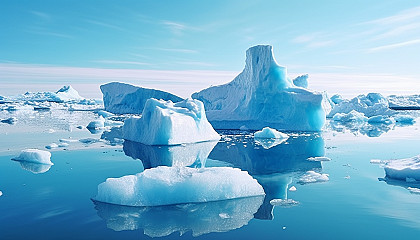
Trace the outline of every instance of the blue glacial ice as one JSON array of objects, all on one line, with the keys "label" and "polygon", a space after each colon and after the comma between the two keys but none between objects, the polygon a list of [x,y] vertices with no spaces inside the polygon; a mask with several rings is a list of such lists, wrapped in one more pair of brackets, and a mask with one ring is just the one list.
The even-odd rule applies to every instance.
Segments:
[{"label": "blue glacial ice", "polygon": [[281,130],[320,131],[325,122],[325,113],[322,106],[323,97],[322,94],[311,91],[304,88],[295,86],[292,80],[288,77],[286,68],[278,65],[273,55],[272,46],[266,45],[258,45],[247,50],[246,55],[246,62],[244,70],[231,82],[223,85],[210,87],[199,92],[192,94],[192,97],[203,102],[205,106],[207,117],[213,126],[217,129],[239,129],[242,125],[248,129],[257,130],[267,126]]},{"label": "blue glacial ice", "polygon": [[345,113],[341,113],[339,112],[335,114],[334,115],[332,119],[332,120],[340,122],[346,122],[361,123],[365,122],[369,119],[362,113],[358,112],[354,110],[349,111],[351,112]]},{"label": "blue glacial ice", "polygon": [[214,232],[225,232],[240,228],[248,223],[253,218],[255,213],[262,203],[263,196],[252,197],[213,202],[181,204],[168,206],[150,207],[129,207],[103,203],[95,201],[95,208],[99,216],[106,221],[107,227],[115,231],[122,231],[143,229],[145,235],[152,237],[163,237],[171,234],[177,232],[181,235],[190,231],[194,237]]},{"label": "blue glacial ice", "polygon": [[294,79],[293,80],[293,84],[298,87],[307,88],[308,86],[308,74],[303,75],[299,76]]},{"label": "blue glacial ice", "polygon": [[330,99],[334,104],[338,104],[344,100],[341,95],[337,94],[333,95]]},{"label": "blue glacial ice", "polygon": [[174,145],[186,143],[190,143],[208,141],[216,141],[220,139],[219,135],[207,120],[204,108],[203,103],[198,100],[192,99],[188,99],[175,103],[171,101],[157,100],[152,98],[147,100],[142,113],[142,117],[132,117],[125,120],[123,128],[123,135],[124,139],[142,143],[148,145]]},{"label": "blue glacial ice", "polygon": [[392,115],[396,113],[389,108],[388,100],[379,93],[370,93],[366,95],[360,95],[350,100],[343,100],[337,103],[332,109],[328,116],[331,117],[338,113],[343,113],[347,114],[354,110],[360,113],[363,113],[366,117],[370,117],[378,115]]},{"label": "blue glacial ice", "polygon": [[104,106],[106,111],[117,114],[141,114],[146,103],[147,99],[152,98],[166,100],[170,100],[173,102],[178,102],[184,99],[170,93],[158,90],[139,87],[123,83],[116,82],[113,82],[99,86],[103,95]]},{"label": "blue glacial ice", "polygon": [[51,153],[47,151],[36,149],[26,149],[21,151],[20,155],[12,159],[13,160],[18,161],[22,161],[35,163],[40,164],[53,165],[53,164],[50,159],[51,157]]},{"label": "blue glacial ice", "polygon": [[157,206],[187,203],[194,203],[215,201],[255,196],[260,196],[265,194],[263,189],[259,183],[246,172],[236,168],[225,167],[203,168],[175,167],[160,166],[152,169],[147,169],[142,172],[135,175],[130,175],[119,178],[108,178],[105,182],[98,185],[98,193],[94,200],[102,202],[128,206]]},{"label": "blue glacial ice", "polygon": [[91,129],[100,129],[104,128],[105,124],[105,120],[101,115],[99,118],[90,122],[89,123],[86,128]]},{"label": "blue glacial ice", "polygon": [[393,117],[381,115],[375,115],[377,116],[373,116],[368,119],[368,123],[373,124],[384,124],[388,125],[393,124],[395,123],[395,119]]}]

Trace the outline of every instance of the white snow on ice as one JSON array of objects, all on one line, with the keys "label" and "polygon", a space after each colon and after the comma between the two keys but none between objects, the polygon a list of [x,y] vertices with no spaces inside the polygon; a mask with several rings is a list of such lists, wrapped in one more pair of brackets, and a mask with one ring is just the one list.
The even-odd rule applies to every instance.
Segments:
[{"label": "white snow on ice", "polygon": [[417,180],[415,181],[420,181],[420,155],[411,158],[399,159],[394,160],[390,160],[385,164],[384,169],[387,177],[394,179],[396,179],[406,181],[407,178],[411,178]]},{"label": "white snow on ice", "polygon": [[283,139],[287,139],[289,136],[287,134],[280,132],[275,129],[273,129],[269,127],[264,127],[263,129],[254,133],[254,138],[266,138]]},{"label": "white snow on ice", "polygon": [[12,159],[18,161],[23,161],[36,163],[49,165],[53,165],[53,164],[50,159],[51,157],[51,153],[47,151],[36,149],[24,149],[26,150],[22,150],[19,156]]},{"label": "white snow on ice", "polygon": [[329,175],[327,174],[318,173],[314,171],[307,171],[304,175],[299,178],[298,182],[302,184],[310,183],[323,182],[329,181]]}]

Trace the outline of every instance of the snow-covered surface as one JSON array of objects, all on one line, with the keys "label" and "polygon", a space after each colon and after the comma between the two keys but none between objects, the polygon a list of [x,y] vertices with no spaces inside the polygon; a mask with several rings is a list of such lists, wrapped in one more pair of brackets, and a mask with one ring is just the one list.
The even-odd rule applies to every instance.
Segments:
[{"label": "snow-covered surface", "polygon": [[417,180],[415,181],[420,181],[420,155],[418,155],[410,158],[391,160],[390,160],[385,164],[384,169],[387,177],[394,179],[403,180],[405,181],[407,178],[411,178]]},{"label": "snow-covered surface", "polygon": [[388,100],[379,93],[370,93],[366,95],[360,95],[350,100],[344,100],[335,105],[331,111],[327,116],[332,117],[337,113],[349,113],[354,110],[355,111],[362,113],[367,117],[378,115],[391,115],[396,112],[390,109],[389,110]]},{"label": "snow-covered surface", "polygon": [[205,168],[171,167],[162,166],[145,170],[139,174],[126,176],[119,178],[109,178],[98,186],[98,193],[94,200],[115,204],[130,206],[155,206],[185,203],[193,203],[214,201],[254,196],[264,195],[264,191],[260,184],[246,172],[236,168],[225,167]]},{"label": "snow-covered surface", "polygon": [[263,196],[251,197],[221,201],[210,202],[194,204],[180,204],[171,206],[151,207],[129,207],[95,202],[95,208],[98,212],[99,216],[106,221],[107,227],[115,231],[143,229],[145,235],[152,237],[176,236],[175,232],[181,235],[191,231],[191,235],[195,237],[214,232],[225,232],[240,228],[248,223],[254,216],[263,201]]},{"label": "snow-covered surface", "polygon": [[23,161],[37,163],[42,164],[53,165],[53,164],[50,159],[51,157],[51,153],[47,151],[36,149],[26,149],[21,151],[20,155],[12,159],[18,161]]},{"label": "snow-covered surface", "polygon": [[298,182],[302,184],[310,183],[323,182],[329,181],[329,175],[327,174],[318,173],[314,171],[307,171],[304,175],[299,178]]},{"label": "snow-covered surface", "polygon": [[346,122],[352,122],[361,123],[366,121],[369,119],[362,113],[358,112],[354,110],[352,110],[348,113],[336,113],[332,118],[333,121]]},{"label": "snow-covered surface", "polygon": [[170,101],[158,100],[152,98],[147,100],[141,117],[132,117],[124,121],[123,132],[124,139],[142,143],[148,145],[175,145],[185,143],[189,143],[218,140],[221,139],[219,135],[207,120],[204,108],[203,103],[198,100],[192,99],[186,99],[180,102],[174,103]]},{"label": "snow-covered surface", "polygon": [[73,88],[70,86],[64,86],[56,92],[56,96],[62,101],[65,102],[75,100],[83,100],[84,98],[80,96],[78,92]]},{"label": "snow-covered surface", "polygon": [[389,107],[394,108],[409,108],[411,107],[420,108],[420,95],[416,95],[402,96],[390,95],[392,96],[388,96]]},{"label": "snow-covered surface", "polygon": [[112,82],[100,86],[103,96],[104,106],[106,111],[117,114],[125,114],[129,113],[134,114],[141,114],[148,98],[152,98],[166,100],[170,100],[173,102],[178,102],[184,99],[170,93],[158,90],[138,87],[128,84],[116,82]]},{"label": "snow-covered surface", "polygon": [[289,136],[287,134],[280,132],[275,129],[273,129],[269,127],[264,127],[263,129],[254,133],[254,137],[257,138],[268,138],[283,139],[287,139]]},{"label": "snow-covered surface", "polygon": [[322,94],[311,91],[304,88],[295,86],[292,80],[288,77],[286,68],[278,65],[273,55],[272,46],[266,45],[258,45],[248,49],[246,53],[246,64],[244,70],[231,82],[223,85],[210,87],[199,92],[192,94],[192,97],[203,102],[205,106],[208,119],[216,129],[238,129],[242,126],[253,130],[257,130],[267,126],[282,130],[320,131],[324,124],[325,120],[325,113],[322,107]]}]

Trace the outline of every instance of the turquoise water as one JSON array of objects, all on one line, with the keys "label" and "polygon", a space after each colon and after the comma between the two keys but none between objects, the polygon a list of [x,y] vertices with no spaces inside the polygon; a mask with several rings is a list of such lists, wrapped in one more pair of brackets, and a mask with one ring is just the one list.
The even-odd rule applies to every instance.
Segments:
[{"label": "turquoise water", "polygon": [[[219,143],[181,146],[177,148],[155,148],[131,142],[111,146],[109,142],[104,141],[92,144],[72,144],[67,148],[59,148],[52,151],[53,167],[45,169],[11,160],[21,149],[34,146],[43,146],[64,137],[83,138],[101,138],[101,133],[92,134],[85,129],[74,129],[70,131],[45,121],[35,131],[30,122],[19,122],[15,125],[0,124],[1,147],[0,156],[0,190],[3,194],[0,198],[0,239],[148,239],[154,237],[166,239],[344,239],[372,239],[417,238],[420,233],[420,195],[412,194],[407,190],[407,183],[398,181],[388,182],[380,180],[386,175],[380,165],[370,163],[371,159],[390,159],[411,157],[419,154],[420,138],[419,124],[404,127],[398,126],[380,131],[374,128],[375,135],[368,135],[369,131],[357,131],[333,127],[319,134],[305,133],[288,133],[291,137],[285,142],[256,142],[248,132],[220,132],[223,137]],[[98,185],[110,177],[119,177],[140,172],[145,168],[155,167],[160,165],[181,165],[197,167],[212,166],[232,166],[246,170],[260,182],[266,193],[265,198],[258,197],[216,202],[147,208],[125,207],[95,202],[91,200],[96,194]],[[298,179],[309,170],[329,174],[329,182],[301,184]],[[270,205],[270,199],[294,199],[300,204],[283,206]],[[305,160],[312,156],[328,156],[332,161],[312,162]],[[68,117],[73,119],[78,116],[86,122],[93,117],[92,113],[84,113],[85,118],[76,114]],[[57,130],[49,135],[43,130],[51,128]],[[296,186],[296,191],[288,191],[291,186]],[[13,146],[19,141],[19,149]],[[26,131],[17,131],[27,126]],[[209,159],[202,157],[209,154]]]}]

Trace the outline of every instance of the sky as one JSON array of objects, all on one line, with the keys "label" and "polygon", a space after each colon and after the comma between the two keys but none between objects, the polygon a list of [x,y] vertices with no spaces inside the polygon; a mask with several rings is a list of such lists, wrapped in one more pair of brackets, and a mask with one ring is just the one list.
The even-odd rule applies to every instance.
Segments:
[{"label": "sky", "polygon": [[396,94],[420,94],[420,1],[375,0],[329,1],[298,0],[292,1],[281,0],[253,1],[206,0],[200,1],[87,0],[83,1],[69,0],[0,0],[0,95],[10,95],[31,91],[57,91],[61,86],[70,84],[84,97],[101,97],[99,85],[113,81],[119,81],[169,91],[184,97],[203,88],[228,82],[243,70],[245,59],[245,52],[249,47],[260,44],[269,44],[273,46],[275,58],[280,65],[287,66],[290,78],[302,74],[309,74],[309,88],[334,94],[339,93],[346,97],[369,92],[380,92],[385,95]]}]

